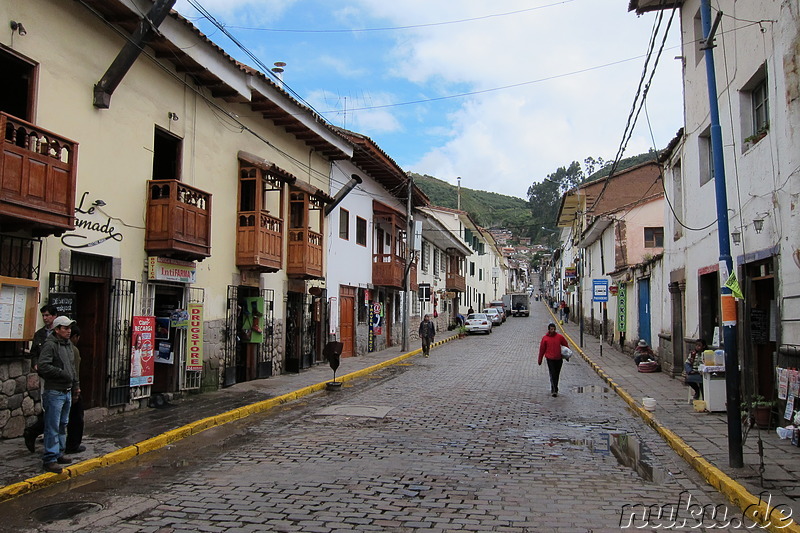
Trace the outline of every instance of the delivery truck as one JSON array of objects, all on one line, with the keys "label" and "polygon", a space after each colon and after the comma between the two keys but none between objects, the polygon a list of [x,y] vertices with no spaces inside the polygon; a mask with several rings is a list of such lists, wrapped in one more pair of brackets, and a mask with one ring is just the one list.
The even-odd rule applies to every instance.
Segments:
[{"label": "delivery truck", "polygon": [[522,316],[529,316],[529,303],[530,299],[528,293],[524,292],[512,293],[504,296],[504,301],[507,302],[507,306],[509,310],[510,315],[515,317]]}]

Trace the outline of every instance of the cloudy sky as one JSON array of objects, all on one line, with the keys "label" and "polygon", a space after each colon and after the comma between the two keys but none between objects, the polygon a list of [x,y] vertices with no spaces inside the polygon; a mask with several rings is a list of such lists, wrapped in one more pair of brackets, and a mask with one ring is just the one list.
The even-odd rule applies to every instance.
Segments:
[{"label": "cloudy sky", "polygon": [[[627,0],[291,0],[178,0],[176,8],[236,59],[262,69],[196,9],[202,7],[266,67],[285,61],[284,83],[333,124],[368,135],[405,170],[431,175],[455,184],[458,175],[466,187],[525,197],[528,186],[563,166],[590,156],[612,161],[620,147],[643,70],[656,15],[637,16],[627,11]],[[625,150],[626,157],[666,146],[682,124],[678,18],[676,14],[643,110]],[[659,46],[668,19],[665,15],[657,41]]]}]

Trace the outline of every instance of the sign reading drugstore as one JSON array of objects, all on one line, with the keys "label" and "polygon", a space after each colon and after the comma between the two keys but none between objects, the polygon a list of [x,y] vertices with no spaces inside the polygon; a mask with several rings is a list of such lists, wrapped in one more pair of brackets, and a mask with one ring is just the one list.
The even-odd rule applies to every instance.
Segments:
[{"label": "sign reading drugstore", "polygon": [[83,193],[79,202],[75,209],[75,231],[64,234],[61,238],[62,244],[68,248],[77,249],[93,247],[109,241],[122,242],[123,236],[112,224],[112,218],[98,209],[106,204],[101,200],[96,200],[86,208],[86,198],[89,193],[88,191]]}]

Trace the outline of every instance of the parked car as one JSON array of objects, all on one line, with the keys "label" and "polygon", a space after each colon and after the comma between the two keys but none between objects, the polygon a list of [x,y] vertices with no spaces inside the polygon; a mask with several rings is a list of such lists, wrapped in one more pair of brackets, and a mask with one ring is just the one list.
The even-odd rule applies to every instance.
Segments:
[{"label": "parked car", "polygon": [[507,316],[510,310],[506,308],[505,304],[502,300],[490,301],[490,308],[496,308],[500,314],[503,322],[505,322]]},{"label": "parked car", "polygon": [[487,334],[491,334],[493,326],[492,320],[484,313],[472,313],[467,316],[464,324],[467,333],[472,333],[481,331]]},{"label": "parked car", "polygon": [[487,315],[491,321],[493,325],[501,325],[503,321],[502,316],[499,309],[494,307],[492,308],[483,309],[483,313]]}]

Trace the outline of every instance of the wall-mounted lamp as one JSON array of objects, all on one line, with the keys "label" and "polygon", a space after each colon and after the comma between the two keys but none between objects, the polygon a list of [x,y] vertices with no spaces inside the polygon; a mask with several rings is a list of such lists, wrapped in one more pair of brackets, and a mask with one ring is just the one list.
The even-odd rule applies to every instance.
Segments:
[{"label": "wall-mounted lamp", "polygon": [[179,116],[175,113],[173,112],[169,112],[168,114],[168,118],[173,121],[177,121],[179,120]]},{"label": "wall-mounted lamp", "polygon": [[17,32],[20,36],[24,36],[28,33],[21,22],[13,21],[14,20],[10,21],[10,28],[12,29],[12,33]]},{"label": "wall-mounted lamp", "polygon": [[108,204],[101,199],[98,199],[94,201],[92,205],[98,207],[102,207]]},{"label": "wall-mounted lamp", "polygon": [[741,242],[741,232],[737,231],[730,233],[733,243],[738,246]]},{"label": "wall-mounted lamp", "polygon": [[764,219],[754,219],[753,222],[754,228],[756,233],[759,234],[761,233],[763,229]]}]

